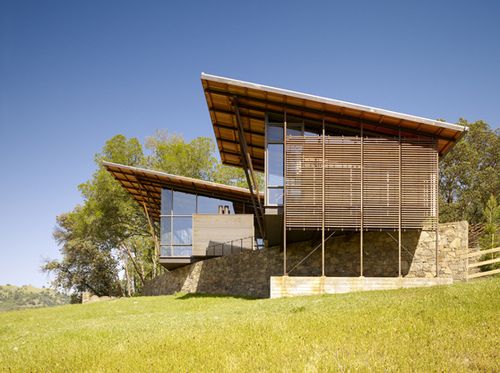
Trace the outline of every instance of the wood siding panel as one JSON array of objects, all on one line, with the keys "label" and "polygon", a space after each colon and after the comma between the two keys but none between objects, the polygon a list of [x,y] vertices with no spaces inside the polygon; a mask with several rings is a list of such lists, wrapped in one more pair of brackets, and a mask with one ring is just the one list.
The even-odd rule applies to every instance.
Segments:
[{"label": "wood siding panel", "polygon": [[[192,242],[193,246],[192,253],[193,256],[205,256],[208,247],[219,244],[228,243],[233,240],[238,240],[243,239],[243,249],[253,249],[253,240],[249,238],[254,236],[254,214],[193,214]],[[239,243],[235,241],[234,245],[239,247]]]}]

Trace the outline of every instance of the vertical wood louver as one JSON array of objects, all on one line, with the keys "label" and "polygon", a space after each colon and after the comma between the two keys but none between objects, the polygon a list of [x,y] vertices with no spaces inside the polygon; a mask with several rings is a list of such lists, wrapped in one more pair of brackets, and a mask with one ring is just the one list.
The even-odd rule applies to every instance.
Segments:
[{"label": "vertical wood louver", "polygon": [[[333,136],[325,136],[325,154],[323,159],[322,144],[323,138],[319,136],[288,136],[287,140],[286,153],[286,226],[290,229],[322,229],[322,203],[324,203],[325,229],[337,229],[356,230],[361,229],[361,220],[363,220],[363,229],[398,229],[400,208],[402,212],[401,229],[435,228],[437,213],[437,156],[435,140],[401,139],[401,159],[400,155],[400,144],[398,138],[364,137],[361,147],[361,137]],[[322,182],[325,186],[325,196],[323,202],[322,195]]]},{"label": "vertical wood louver", "polygon": [[322,156],[322,138],[318,136],[306,137],[308,136],[292,136],[287,137],[286,152],[286,203],[287,227],[301,228],[317,228],[322,226],[322,192],[323,178],[322,167],[323,163]]}]

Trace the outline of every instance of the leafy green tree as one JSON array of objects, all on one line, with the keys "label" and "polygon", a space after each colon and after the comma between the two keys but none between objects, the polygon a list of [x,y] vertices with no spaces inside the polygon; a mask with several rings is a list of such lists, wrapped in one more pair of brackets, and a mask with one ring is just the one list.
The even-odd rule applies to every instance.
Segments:
[{"label": "leafy green tree", "polygon": [[145,156],[141,143],[135,138],[128,139],[122,135],[115,136],[106,142],[101,152],[94,156],[97,168],[91,179],[78,186],[84,201],[72,211],[58,216],[54,236],[61,248],[62,260],[48,260],[41,269],[54,274],[54,286],[64,290],[76,292],[90,291],[98,295],[132,295],[140,291],[146,280],[153,278],[163,270],[158,261],[159,244],[157,239],[158,225],[147,218],[144,206],[140,206],[120,184],[102,167],[102,160],[138,167],[146,167],[165,172],[233,185],[246,186],[243,170],[221,165],[215,155],[215,145],[210,138],[198,137],[187,143],[181,136],[159,132],[147,139],[146,144],[149,154]]},{"label": "leafy green tree", "polygon": [[191,177],[203,180],[213,180],[217,167],[218,160],[215,156],[215,146],[212,140],[206,137],[198,137],[187,143],[182,136],[176,135],[170,135],[165,131],[159,131],[153,136],[146,139],[146,148],[152,152],[148,159],[148,167],[156,170],[183,176]]},{"label": "leafy green tree", "polygon": [[473,224],[483,222],[483,211],[490,195],[498,196],[500,192],[500,131],[491,129],[487,123],[480,121],[469,123],[461,118],[458,124],[470,127],[462,140],[458,142],[452,150],[440,161],[440,218],[442,222],[462,220],[467,220]]},{"label": "leafy green tree", "polygon": [[90,239],[85,239],[85,234],[81,231],[85,224],[82,224],[82,212],[81,207],[77,207],[72,212],[58,216],[57,221],[58,225],[54,233],[54,237],[61,246],[62,260],[57,260],[47,261],[42,267],[43,271],[53,272],[55,277],[53,282],[56,288],[68,291],[73,291],[79,293],[86,291],[90,291],[97,295],[123,295],[118,277],[117,264],[116,260],[107,252],[100,250]]},{"label": "leafy green tree", "polygon": [[[54,237],[61,247],[62,260],[48,261],[41,269],[55,274],[54,286],[71,291],[81,292],[88,290],[97,295],[109,295],[124,294],[124,287],[127,295],[131,295],[143,285],[146,278],[155,276],[158,265],[146,219],[142,209],[102,166],[102,160],[134,166],[144,166],[145,159],[140,142],[134,138],[128,139],[119,134],[106,142],[102,152],[96,155],[95,159],[98,167],[92,178],[79,186],[84,202],[72,211],[58,217]],[[120,272],[124,272],[124,280],[120,280]]]},{"label": "leafy green tree", "polygon": [[[487,203],[483,213],[485,222],[484,232],[480,240],[480,246],[482,250],[492,249],[500,246],[500,207],[495,196],[491,195]],[[483,266],[480,268],[484,271],[500,268],[500,263],[493,263],[493,264]],[[492,254],[486,254],[480,259],[483,260],[494,259],[498,255],[496,252]]]}]

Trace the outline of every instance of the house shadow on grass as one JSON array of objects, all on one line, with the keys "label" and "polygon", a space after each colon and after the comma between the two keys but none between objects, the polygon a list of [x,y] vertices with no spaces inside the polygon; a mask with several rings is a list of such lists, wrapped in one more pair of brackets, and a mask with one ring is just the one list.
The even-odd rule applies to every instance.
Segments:
[{"label": "house shadow on grass", "polygon": [[183,293],[185,294],[180,294],[175,297],[176,300],[186,300],[200,298],[202,299],[207,298],[222,298],[229,299],[250,300],[256,300],[260,298],[245,296],[225,295],[217,294],[195,293]]}]

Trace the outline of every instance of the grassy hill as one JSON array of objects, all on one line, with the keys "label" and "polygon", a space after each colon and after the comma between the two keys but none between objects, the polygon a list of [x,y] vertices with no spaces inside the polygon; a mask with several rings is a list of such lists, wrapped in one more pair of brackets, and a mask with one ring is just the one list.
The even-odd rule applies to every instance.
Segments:
[{"label": "grassy hill", "polygon": [[121,299],[104,302],[0,313],[0,368],[9,371],[234,371],[445,371],[500,371],[499,341],[500,305],[500,278],[451,286],[271,300],[252,300],[224,297],[185,295]]},{"label": "grassy hill", "polygon": [[27,308],[34,308],[58,305],[69,303],[69,297],[58,293],[50,289],[42,289],[27,285],[19,287],[12,285],[0,285],[0,311],[4,311]]}]

